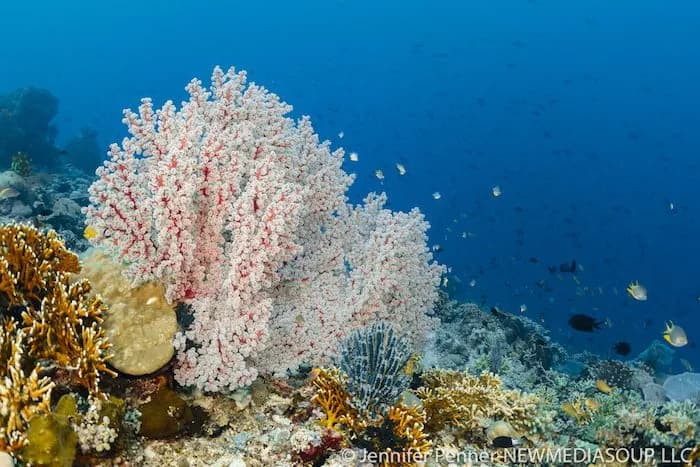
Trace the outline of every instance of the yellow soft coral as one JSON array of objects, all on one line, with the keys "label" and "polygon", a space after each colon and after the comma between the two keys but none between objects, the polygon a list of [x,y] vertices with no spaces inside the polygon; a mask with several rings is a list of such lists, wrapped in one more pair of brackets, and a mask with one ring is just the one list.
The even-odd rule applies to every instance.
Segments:
[{"label": "yellow soft coral", "polygon": [[432,431],[439,431],[450,426],[468,435],[476,442],[485,440],[484,427],[492,420],[504,420],[516,431],[524,435],[534,430],[533,423],[537,415],[539,400],[535,395],[525,394],[515,390],[506,390],[498,376],[490,373],[484,373],[479,376],[473,376],[467,373],[445,370],[433,370],[423,375],[424,385],[416,393],[422,401],[427,414],[427,428]]}]

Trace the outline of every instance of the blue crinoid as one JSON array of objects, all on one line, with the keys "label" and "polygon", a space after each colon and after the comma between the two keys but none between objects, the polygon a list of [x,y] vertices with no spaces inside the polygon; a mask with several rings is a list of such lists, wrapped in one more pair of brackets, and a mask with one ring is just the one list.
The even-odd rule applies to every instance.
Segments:
[{"label": "blue crinoid", "polygon": [[342,344],[336,364],[347,377],[347,391],[351,395],[353,406],[359,411],[372,417],[383,414],[388,408],[396,403],[400,396],[410,385],[411,377],[406,369],[412,354],[408,340],[398,334],[389,323],[380,322],[354,331]]}]

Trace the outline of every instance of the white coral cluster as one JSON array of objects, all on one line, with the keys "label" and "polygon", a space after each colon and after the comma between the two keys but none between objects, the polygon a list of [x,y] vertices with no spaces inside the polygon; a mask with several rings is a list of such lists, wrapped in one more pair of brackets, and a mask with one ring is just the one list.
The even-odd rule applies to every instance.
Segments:
[{"label": "white coral cluster", "polygon": [[177,381],[211,391],[230,390],[249,384],[259,373],[282,373],[303,363],[322,364],[334,351],[338,340],[355,328],[376,320],[388,320],[419,345],[434,321],[426,314],[435,302],[443,268],[435,263],[426,243],[428,224],[418,210],[402,214],[385,209],[386,196],[370,194],[361,206],[349,206],[345,193],[354,179],[342,170],[343,150],[331,151],[329,142],[320,142],[307,117],[296,122],[285,115],[292,109],[263,87],[246,83],[246,73],[215,68],[209,90],[195,79],[186,88],[191,98],[178,109],[169,101],[157,112],[149,99],[144,99],[138,113],[126,111],[124,120],[133,136],[111,146],[110,158],[98,172],[99,178],[90,189],[92,205],[86,209],[87,221],[97,236],[92,240],[126,263],[128,276],[136,282],[157,281],[164,284],[170,301],[185,301],[193,307],[194,323],[176,341],[178,351]]},{"label": "white coral cluster", "polygon": [[110,420],[107,416],[100,417],[101,401],[97,398],[90,398],[90,404],[87,411],[82,417],[79,423],[72,424],[74,430],[78,437],[78,441],[82,452],[86,453],[93,452],[102,452],[109,451],[118,434],[115,429],[110,427]]}]

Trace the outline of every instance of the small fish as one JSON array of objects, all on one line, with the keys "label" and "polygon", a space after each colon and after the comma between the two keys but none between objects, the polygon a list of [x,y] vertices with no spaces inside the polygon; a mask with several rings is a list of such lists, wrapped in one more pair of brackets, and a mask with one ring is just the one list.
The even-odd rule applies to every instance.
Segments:
[{"label": "small fish", "polygon": [[688,344],[688,341],[686,333],[683,328],[674,324],[671,320],[665,324],[666,328],[663,334],[664,340],[669,344],[674,347],[682,347]]},{"label": "small fish", "polygon": [[359,156],[357,152],[351,152],[349,155],[349,157],[350,161],[354,162],[358,162],[359,160]]},{"label": "small fish", "polygon": [[477,281],[474,279],[472,279],[469,283],[468,285],[473,288],[474,287],[477,285]]},{"label": "small fish", "polygon": [[527,310],[527,306],[525,304],[521,304],[520,307],[520,311],[521,313],[525,313]]},{"label": "small fish", "polygon": [[575,273],[577,269],[577,264],[575,259],[568,263],[564,263],[560,264],[559,269],[560,272],[565,273]]},{"label": "small fish", "polygon": [[441,252],[443,249],[441,245],[440,244],[436,244],[432,246],[431,250],[434,252]]},{"label": "small fish", "polygon": [[448,285],[448,277],[444,277],[442,281],[442,287],[447,287]]},{"label": "small fish", "polygon": [[403,372],[408,376],[412,376],[415,372],[417,365],[422,358],[420,354],[413,353],[411,356],[405,366]]},{"label": "small fish", "polygon": [[375,172],[375,177],[380,180],[384,180],[385,177],[383,172],[381,169],[377,169]]},{"label": "small fish", "polygon": [[96,238],[98,234],[96,230],[93,226],[89,225],[84,229],[83,235],[85,239],[90,240]]},{"label": "small fish", "polygon": [[584,406],[590,411],[594,413],[596,413],[600,408],[600,403],[594,399],[593,399],[588,398],[584,400]]},{"label": "small fish", "polygon": [[608,394],[612,393],[613,389],[607,382],[601,379],[598,379],[595,383],[597,389],[602,392],[606,394]]},{"label": "small fish", "polygon": [[437,200],[441,199],[441,193],[439,192],[434,192],[432,195],[433,199]]},{"label": "small fish", "polygon": [[341,130],[338,134],[338,136],[340,139],[344,138],[344,132],[342,131]]},{"label": "small fish", "polygon": [[158,297],[154,296],[147,299],[149,300],[146,301],[146,305],[151,305],[157,301],[158,301]]},{"label": "small fish", "polygon": [[647,289],[637,281],[629,284],[626,290],[631,297],[635,300],[640,301],[644,301],[648,300]]},{"label": "small fish", "polygon": [[583,314],[576,314],[571,316],[568,322],[571,327],[576,330],[583,332],[593,332],[599,329],[603,323],[590,316]]},{"label": "small fish", "polygon": [[624,356],[628,355],[631,351],[631,347],[630,343],[622,341],[618,342],[613,345],[613,350],[618,354]]},{"label": "small fish", "polygon": [[511,448],[520,445],[520,440],[515,439],[509,436],[499,436],[494,438],[491,445],[495,448]]},{"label": "small fish", "polygon": [[396,167],[399,174],[400,175],[402,176],[406,174],[407,172],[407,171],[404,165],[400,163],[396,163]]},{"label": "small fish", "polygon": [[501,189],[499,185],[497,185],[492,188],[492,195],[495,197],[500,197],[502,193]]},{"label": "small fish", "polygon": [[0,190],[0,200],[3,200],[13,198],[20,196],[20,193],[15,189],[11,187],[7,187]]}]

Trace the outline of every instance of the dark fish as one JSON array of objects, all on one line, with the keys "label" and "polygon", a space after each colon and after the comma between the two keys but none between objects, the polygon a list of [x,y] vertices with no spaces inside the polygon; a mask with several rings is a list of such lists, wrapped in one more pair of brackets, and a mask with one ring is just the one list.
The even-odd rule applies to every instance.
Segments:
[{"label": "dark fish", "polygon": [[599,321],[592,317],[584,314],[576,314],[571,316],[568,322],[571,327],[576,330],[583,332],[593,332],[598,329],[602,326],[603,322]]},{"label": "dark fish", "polygon": [[52,214],[54,212],[50,209],[46,208],[40,208],[36,213],[37,215],[44,216],[48,216]]},{"label": "dark fish", "polygon": [[564,263],[560,264],[559,268],[560,272],[565,273],[575,273],[577,269],[577,265],[575,260],[572,260],[571,263]]},{"label": "dark fish", "polygon": [[627,342],[622,341],[614,344],[613,347],[614,351],[618,354],[624,356],[628,355],[631,351],[631,345]]},{"label": "dark fish", "polygon": [[515,446],[515,443],[514,443],[512,438],[508,436],[500,436],[495,438],[494,438],[492,443],[493,447],[498,448],[511,448]]},{"label": "dark fish", "polygon": [[539,262],[538,258],[534,257],[530,257],[529,260],[530,263],[537,264]]},{"label": "dark fish", "polygon": [[58,152],[59,155],[67,155],[68,153],[69,152],[65,149],[60,149]]}]

